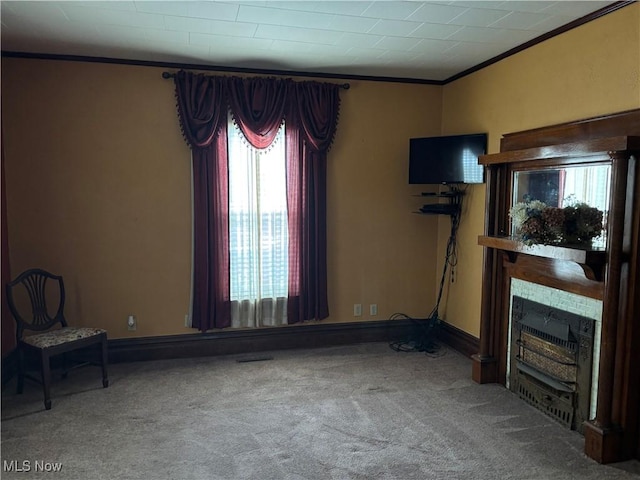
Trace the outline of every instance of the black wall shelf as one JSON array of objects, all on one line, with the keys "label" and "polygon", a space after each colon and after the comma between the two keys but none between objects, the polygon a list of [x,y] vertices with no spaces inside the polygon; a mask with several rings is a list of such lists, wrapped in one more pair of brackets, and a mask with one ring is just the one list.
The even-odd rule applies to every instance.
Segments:
[{"label": "black wall shelf", "polygon": [[464,191],[453,189],[447,192],[425,192],[413,196],[425,199],[440,199],[444,198],[448,200],[448,203],[437,203],[433,202],[424,204],[418,211],[412,212],[421,215],[446,215],[455,216],[460,214],[461,206],[461,201]]}]

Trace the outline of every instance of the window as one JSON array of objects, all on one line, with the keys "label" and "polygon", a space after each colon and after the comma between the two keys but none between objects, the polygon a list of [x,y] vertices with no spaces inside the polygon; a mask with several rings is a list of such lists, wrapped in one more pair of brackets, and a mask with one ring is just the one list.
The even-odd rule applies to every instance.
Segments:
[{"label": "window", "polygon": [[[192,152],[193,178],[193,326],[203,332],[216,328],[269,325],[269,311],[275,312],[271,319],[280,323],[296,323],[309,320],[321,320],[328,317],[326,242],[326,183],[327,153],[336,131],[340,100],[338,84],[255,77],[211,76],[181,71],[175,75],[176,92],[181,129]],[[280,130],[280,139],[266,151],[248,153],[248,148],[226,113],[231,109],[235,118],[259,145],[258,132],[264,129]],[[255,309],[255,323],[237,324],[234,320],[246,309]],[[251,215],[254,220],[251,230],[243,231]],[[244,196],[236,193],[238,184],[245,192]],[[286,130],[278,128],[286,116]],[[278,161],[269,160],[278,151]],[[226,135],[218,134],[224,127]]]},{"label": "window", "polygon": [[256,149],[247,142],[242,133],[229,116],[228,131],[229,200],[230,298],[232,302],[232,325],[237,326],[256,326],[286,323],[286,300],[288,292],[288,240],[284,124],[270,147],[263,150]]}]

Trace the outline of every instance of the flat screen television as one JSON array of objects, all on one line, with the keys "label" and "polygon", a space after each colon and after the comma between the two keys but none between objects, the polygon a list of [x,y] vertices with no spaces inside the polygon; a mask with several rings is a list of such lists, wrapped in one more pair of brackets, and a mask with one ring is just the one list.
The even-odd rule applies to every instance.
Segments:
[{"label": "flat screen television", "polygon": [[409,179],[409,184],[471,184],[484,183],[484,166],[478,164],[478,156],[486,154],[487,147],[487,134],[483,133],[473,134],[419,138],[410,138]]}]

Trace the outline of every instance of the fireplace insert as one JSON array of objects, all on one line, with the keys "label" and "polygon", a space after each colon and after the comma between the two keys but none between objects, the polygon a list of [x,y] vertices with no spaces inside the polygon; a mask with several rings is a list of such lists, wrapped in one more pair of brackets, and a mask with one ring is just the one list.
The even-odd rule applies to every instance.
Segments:
[{"label": "fireplace insert", "polygon": [[517,296],[512,296],[511,352],[510,359],[510,389],[516,393],[524,400],[569,428],[581,431],[583,422],[589,419],[593,354],[594,320],[554,307],[542,304]]}]

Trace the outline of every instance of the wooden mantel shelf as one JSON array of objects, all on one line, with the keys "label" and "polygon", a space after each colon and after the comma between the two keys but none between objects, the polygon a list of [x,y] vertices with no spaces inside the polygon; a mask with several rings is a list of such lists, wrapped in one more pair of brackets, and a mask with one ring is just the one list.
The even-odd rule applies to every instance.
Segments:
[{"label": "wooden mantel shelf", "polygon": [[478,238],[478,244],[483,246],[517,254],[521,253],[534,256],[574,262],[580,265],[583,269],[587,278],[598,281],[602,281],[602,270],[605,263],[607,254],[605,248],[585,248],[565,246],[543,245],[539,244],[531,245],[526,245],[520,241],[511,237],[481,235]]}]

